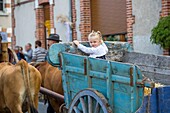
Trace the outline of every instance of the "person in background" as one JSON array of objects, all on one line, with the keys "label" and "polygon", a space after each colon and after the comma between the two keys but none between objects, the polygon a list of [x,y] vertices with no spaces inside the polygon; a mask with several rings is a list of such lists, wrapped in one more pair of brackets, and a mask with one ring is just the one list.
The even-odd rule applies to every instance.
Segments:
[{"label": "person in background", "polygon": [[[48,49],[49,49],[51,45],[57,43],[61,42],[60,38],[58,34],[50,34],[49,38],[47,38],[48,42]],[[47,61],[48,53],[48,51],[45,57],[46,62]]]},{"label": "person in background", "polygon": [[[49,38],[47,39],[48,41],[48,48],[53,44],[61,42],[60,38],[58,34],[50,34]],[[47,113],[55,113],[55,112],[48,99],[48,102]],[[45,60],[46,59],[47,61],[48,53],[49,52],[47,52]]]},{"label": "person in background", "polygon": [[25,59],[24,55],[20,52],[20,47],[19,46],[15,46],[14,50],[18,58],[18,60],[24,59],[25,61]]},{"label": "person in background", "polygon": [[94,32],[96,31],[93,31],[89,34],[88,39],[91,47],[87,47],[79,43],[80,42],[76,40],[74,41],[73,41],[77,46],[80,50],[88,54],[90,54],[89,58],[90,57],[95,58],[106,59],[105,56],[107,54],[108,50],[107,46],[105,44],[102,39],[102,33],[101,35],[100,31]]},{"label": "person in background", "polygon": [[32,60],[32,56],[33,54],[32,45],[29,43],[28,42],[25,46],[25,50],[26,52],[24,54],[25,57],[27,62],[30,63]]},{"label": "person in background", "polygon": [[20,45],[19,47],[19,52],[22,53],[23,53],[23,49]]},{"label": "person in background", "polygon": [[47,39],[48,41],[48,49],[52,44],[61,42],[60,38],[58,34],[50,34],[49,38]]},{"label": "person in background", "polygon": [[23,47],[19,46],[19,50],[20,54],[22,54],[23,57],[24,55],[24,60],[26,60],[26,59],[23,52]]},{"label": "person in background", "polygon": [[45,61],[45,57],[47,53],[47,51],[43,48],[40,46],[42,45],[41,41],[37,40],[36,42],[35,40],[35,51],[33,52],[32,61],[35,62],[44,62]]}]

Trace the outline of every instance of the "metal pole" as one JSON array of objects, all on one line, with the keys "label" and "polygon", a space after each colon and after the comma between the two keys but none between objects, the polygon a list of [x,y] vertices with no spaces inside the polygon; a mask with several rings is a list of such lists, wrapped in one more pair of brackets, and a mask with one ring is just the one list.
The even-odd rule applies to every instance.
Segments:
[{"label": "metal pole", "polygon": [[52,97],[57,100],[64,103],[64,96],[60,94],[57,93],[45,88],[41,87],[40,89],[40,93],[42,93],[51,97]]}]

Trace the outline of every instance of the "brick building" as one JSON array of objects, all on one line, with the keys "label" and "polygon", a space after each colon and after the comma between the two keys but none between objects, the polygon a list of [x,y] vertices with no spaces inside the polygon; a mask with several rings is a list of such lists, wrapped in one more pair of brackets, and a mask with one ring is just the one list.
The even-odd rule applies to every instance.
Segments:
[{"label": "brick building", "polygon": [[11,16],[11,0],[0,0],[0,33],[3,37],[5,40],[3,41],[8,41],[9,43],[9,47],[10,45],[12,35],[12,31]]},{"label": "brick building", "polygon": [[150,39],[151,34],[151,30],[156,26],[160,18],[166,16],[170,15],[170,0],[130,0],[126,0],[127,12],[127,30],[128,42],[132,43],[135,51],[148,53],[157,54],[168,54],[168,51],[163,51],[160,47],[160,46],[153,44],[151,44]]},{"label": "brick building", "polygon": [[[37,38],[43,42],[43,46],[46,47],[46,39],[50,33],[58,33],[63,41],[70,41],[75,39],[82,40],[87,40],[87,37],[91,30],[97,30],[101,31],[103,35],[122,34],[124,35],[127,34],[127,41],[133,45],[135,51],[158,54],[163,54],[162,49],[159,48],[159,46],[151,44],[150,41],[151,30],[158,22],[160,17],[169,15],[169,9],[170,5],[169,0],[135,0],[136,1],[128,0],[82,0],[12,0],[12,10],[13,32],[13,39],[12,41],[13,45],[23,45],[28,42],[34,43]],[[72,22],[72,28],[70,27],[71,31],[69,31],[68,25],[64,22],[56,20],[62,15],[68,19],[65,19]],[[72,38],[68,39],[67,35],[68,35]]]},{"label": "brick building", "polygon": [[[31,42],[33,45],[35,40],[40,40],[43,42],[43,46],[46,47],[46,38],[48,38],[49,33],[58,33],[63,41],[71,41],[75,39],[82,40],[87,40],[88,35],[92,29],[99,30],[105,35],[117,33],[126,33],[126,1],[120,2],[120,6],[118,1],[107,0],[107,2],[100,0],[98,2],[87,0],[79,0],[81,1],[73,0],[18,0],[12,0],[12,11],[13,33],[13,39],[12,41],[13,45],[19,45],[24,46],[27,42]],[[70,32],[67,24],[57,20],[57,17],[60,17],[61,15],[67,18],[67,20],[73,22],[70,26],[71,30]],[[70,35],[71,39],[68,39],[67,35]],[[106,16],[109,19],[105,19]],[[100,11],[104,8],[105,10]],[[107,8],[108,4],[110,6]]]},{"label": "brick building", "polygon": [[[56,18],[60,15],[64,15],[68,20],[71,20],[71,15],[70,10],[71,12],[71,7],[70,4],[72,3],[67,1],[69,0],[12,0],[12,20],[13,26],[12,24],[13,30],[13,35],[12,42],[13,46],[16,45],[24,46],[25,44],[29,42],[32,43],[32,44],[34,48],[34,44],[35,40],[41,40],[43,44],[43,47],[46,47],[46,38],[48,38],[49,34],[52,33],[58,33],[63,41],[66,41],[66,26],[64,23],[58,22]],[[56,5],[61,4],[58,6]]]},{"label": "brick building", "polygon": [[[160,16],[162,17],[166,17],[166,16],[170,15],[170,0],[162,0],[162,8]],[[164,55],[170,55],[169,50],[164,50],[163,54],[164,52]]]}]

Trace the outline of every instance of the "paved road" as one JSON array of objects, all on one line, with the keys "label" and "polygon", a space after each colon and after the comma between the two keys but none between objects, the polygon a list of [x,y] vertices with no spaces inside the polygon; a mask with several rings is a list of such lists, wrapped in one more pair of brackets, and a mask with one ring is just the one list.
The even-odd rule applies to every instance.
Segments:
[{"label": "paved road", "polygon": [[44,105],[44,103],[40,102],[39,101],[38,112],[41,113],[46,113],[47,105],[48,104]]}]

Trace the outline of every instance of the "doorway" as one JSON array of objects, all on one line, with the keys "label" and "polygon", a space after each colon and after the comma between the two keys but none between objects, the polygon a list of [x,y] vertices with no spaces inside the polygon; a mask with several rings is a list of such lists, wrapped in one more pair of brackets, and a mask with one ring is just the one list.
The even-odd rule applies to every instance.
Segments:
[{"label": "doorway", "polygon": [[43,8],[44,6],[44,24],[45,28],[44,26],[45,39],[45,47],[47,50],[47,40],[46,39],[49,37],[51,28],[50,23],[50,8],[49,3],[45,4],[44,4]]}]

